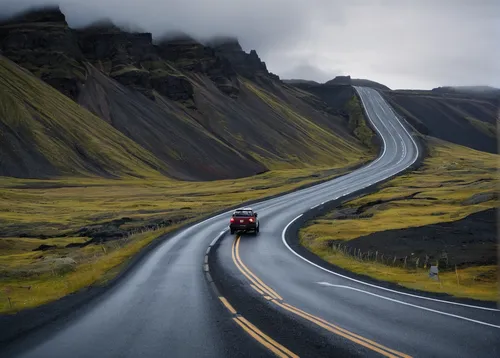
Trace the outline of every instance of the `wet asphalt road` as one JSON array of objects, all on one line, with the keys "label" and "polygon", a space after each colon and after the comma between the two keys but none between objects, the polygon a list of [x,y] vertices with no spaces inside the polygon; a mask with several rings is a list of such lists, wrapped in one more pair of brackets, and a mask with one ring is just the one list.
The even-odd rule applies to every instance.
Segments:
[{"label": "wet asphalt road", "polygon": [[[261,221],[261,231],[258,236],[244,235],[236,243],[236,237],[225,234],[211,250],[209,258],[210,274],[219,292],[215,292],[202,269],[207,246],[227,228],[228,214],[221,214],[183,231],[166,241],[144,259],[114,287],[73,314],[19,340],[0,353],[4,357],[257,357],[275,356],[271,350],[237,324],[235,319],[242,317],[257,327],[253,336],[261,334],[301,357],[347,356],[500,357],[500,312],[416,297],[369,285],[324,270],[298,256],[292,243],[286,245],[283,232],[296,217],[322,202],[333,200],[392,176],[408,167],[417,159],[418,151],[416,144],[377,91],[365,88],[357,88],[370,119],[384,141],[384,151],[378,159],[368,165],[349,174],[328,182],[254,205]],[[224,296],[237,313],[233,314],[219,300],[218,295]]]}]

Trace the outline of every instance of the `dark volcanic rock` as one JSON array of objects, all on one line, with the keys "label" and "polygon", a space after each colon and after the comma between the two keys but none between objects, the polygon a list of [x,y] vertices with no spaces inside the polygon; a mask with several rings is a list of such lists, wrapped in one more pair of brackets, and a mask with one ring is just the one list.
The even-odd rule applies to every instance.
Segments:
[{"label": "dark volcanic rock", "polygon": [[278,76],[269,72],[267,69],[265,62],[262,62],[255,50],[252,50],[248,53],[244,52],[237,39],[231,38],[222,38],[220,39],[216,39],[212,41],[211,45],[215,50],[216,54],[229,60],[229,61],[237,73],[244,77],[251,79],[266,78],[273,80],[279,80]]},{"label": "dark volcanic rock", "polygon": [[42,244],[41,245],[31,251],[45,251],[47,250],[56,248],[56,245],[52,245]]},{"label": "dark volcanic rock", "polygon": [[83,53],[88,60],[94,64],[100,61],[111,64],[111,72],[118,67],[128,65],[137,65],[144,61],[161,61],[152,42],[152,35],[149,33],[130,33],[124,32],[112,25],[105,27],[92,27],[78,31],[78,41]]},{"label": "dark volcanic rock", "polygon": [[351,85],[351,78],[348,74],[348,76],[337,76],[333,79],[329,81],[326,82],[325,85]]},{"label": "dark volcanic rock", "polygon": [[216,85],[222,92],[232,97],[237,97],[239,91],[239,87],[236,78],[236,72],[228,59],[218,56],[213,48],[204,45],[190,38],[181,38],[162,41],[158,46],[161,57],[173,63],[179,69],[207,75]]},{"label": "dark volcanic rock", "polygon": [[488,265],[497,263],[497,224],[496,219],[497,209],[490,209],[472,214],[460,220],[452,222],[446,222],[411,228],[390,230],[371,234],[348,241],[348,246],[361,250],[361,252],[376,251],[387,256],[402,258],[406,256],[411,257],[413,261],[420,256],[420,263],[424,262],[426,254],[431,260],[438,260],[446,253],[447,260],[444,265],[450,267],[465,265]]},{"label": "dark volcanic rock", "polygon": [[85,71],[80,62],[83,56],[78,46],[74,31],[69,28],[64,16],[58,8],[50,8],[26,13],[10,19],[0,24],[0,49],[3,55],[27,69],[63,93],[72,98],[76,98],[80,86],[85,78]]},{"label": "dark volcanic rock", "polygon": [[192,84],[186,77],[180,76],[170,75],[166,74],[161,76],[153,77],[151,79],[151,86],[161,94],[167,97],[177,101],[182,100],[188,100],[192,98],[194,93]]},{"label": "dark volcanic rock", "polygon": [[149,98],[154,99],[153,89],[175,101],[192,99],[194,90],[192,85],[186,77],[182,76],[166,62],[160,54],[160,49],[153,44],[151,33],[127,33],[112,25],[104,26],[95,26],[79,31],[79,43],[85,56],[96,66],[105,72],[109,71],[111,77],[119,82],[140,92]]},{"label": "dark volcanic rock", "polygon": [[65,22],[65,16],[60,10],[58,6],[48,6],[43,8],[33,9],[19,14],[6,20],[4,23],[7,24],[32,23],[60,22]]}]

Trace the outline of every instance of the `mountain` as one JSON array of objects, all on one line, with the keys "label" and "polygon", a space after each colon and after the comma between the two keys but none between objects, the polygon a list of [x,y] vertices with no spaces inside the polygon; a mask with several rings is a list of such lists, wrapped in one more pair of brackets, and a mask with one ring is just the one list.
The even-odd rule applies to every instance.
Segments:
[{"label": "mountain", "polygon": [[[372,152],[354,136],[346,118],[331,111],[318,110],[316,106],[327,108],[326,104],[315,96],[281,82],[278,76],[271,73],[255,51],[245,52],[234,38],[218,38],[203,44],[183,34],[153,41],[151,33],[127,32],[108,22],[97,22],[89,27],[75,30],[69,27],[64,16],[57,7],[27,12],[0,24],[0,49],[2,54],[38,77],[96,116],[109,127],[122,134],[155,159],[154,168],[174,178],[189,180],[208,180],[248,176],[274,169],[301,167],[312,165],[330,166],[347,165],[366,159]],[[32,176],[25,167],[18,167],[0,175]],[[31,91],[28,100],[41,101],[41,96]],[[3,115],[1,121],[7,120]]]},{"label": "mountain", "polygon": [[325,85],[342,85],[361,86],[374,88],[380,90],[389,90],[391,89],[384,85],[377,82],[365,79],[354,79],[349,76],[338,76],[333,79],[329,81],[326,82]]},{"label": "mountain", "polygon": [[2,154],[0,158],[0,175],[9,176],[41,178],[55,176],[79,175],[88,176],[96,175],[105,177],[144,176],[157,175],[168,172],[168,168],[151,153],[138,145],[107,123],[89,112],[65,96],[4,57],[0,55],[0,150]]},{"label": "mountain", "polygon": [[492,153],[498,153],[497,130],[496,131],[499,97],[478,95],[465,93],[451,93],[440,91],[408,91],[388,91],[384,92],[385,97],[397,112],[422,133],[454,143],[470,147],[474,149]]},{"label": "mountain", "polygon": [[320,98],[321,102],[313,105],[335,115],[347,118],[348,114],[345,105],[354,94],[353,85],[362,86],[367,86],[378,89],[399,115],[406,119],[415,129],[424,134],[432,136],[454,143],[470,147],[474,149],[492,153],[498,153],[497,130],[497,114],[500,107],[500,90],[492,87],[485,86],[441,87],[430,90],[391,90],[385,86],[369,80],[352,79],[348,76],[338,76],[324,84],[319,84],[301,80],[289,82],[294,87]]},{"label": "mountain", "polygon": [[317,85],[321,84],[317,82],[316,81],[300,79],[286,79],[282,80],[284,83],[292,85],[301,84]]},{"label": "mountain", "polygon": [[476,94],[493,94],[499,96],[500,94],[500,89],[495,87],[487,86],[442,86],[444,87],[439,87],[432,89],[433,92],[442,93],[453,93]]}]

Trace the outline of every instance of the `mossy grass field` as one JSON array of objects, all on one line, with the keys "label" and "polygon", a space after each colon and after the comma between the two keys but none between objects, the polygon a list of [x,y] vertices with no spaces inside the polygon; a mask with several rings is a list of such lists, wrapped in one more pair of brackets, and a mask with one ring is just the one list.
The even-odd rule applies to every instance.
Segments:
[{"label": "mossy grass field", "polygon": [[[300,232],[301,243],[307,248],[329,262],[357,273],[392,282],[411,288],[435,292],[447,293],[460,297],[466,297],[485,300],[496,300],[498,296],[497,266],[483,262],[468,262],[462,260],[455,270],[454,266],[442,271],[441,282],[431,280],[428,276],[430,265],[436,264],[431,258],[424,269],[424,259],[410,265],[410,261],[399,264],[404,257],[391,256],[391,259],[380,262],[380,255],[391,248],[377,246],[376,239],[371,239],[368,246],[372,251],[352,255],[353,249],[362,237],[365,244],[370,236],[377,234],[379,238],[388,235],[391,230],[415,228],[458,221],[469,215],[498,207],[498,172],[499,156],[436,140],[428,140],[429,155],[420,169],[398,177],[382,185],[378,192],[343,204],[342,207],[308,223]],[[496,247],[496,232],[492,226],[489,243],[478,243],[488,245],[491,255],[495,257]],[[460,249],[450,250],[449,259],[453,262],[455,252],[466,256],[466,247],[460,243]],[[409,237],[420,241],[415,243],[415,251],[427,239],[414,235]],[[445,238],[453,245],[453,240],[460,240],[459,236]],[[400,244],[402,239],[395,238],[392,242]],[[472,241],[480,234],[473,232]],[[340,248],[351,248],[350,252]],[[374,259],[376,249],[378,261]]]},{"label": "mossy grass field", "polygon": [[[311,183],[340,175],[348,169],[305,168],[272,171],[256,176],[242,179],[205,182],[183,182],[164,178],[136,179],[71,178],[47,180],[16,179],[4,177],[0,178],[0,273],[0,312],[12,312],[46,303],[90,285],[104,282],[118,272],[122,264],[157,237],[191,221],[221,209],[247,201],[287,191]],[[96,241],[95,235],[106,238]]]},{"label": "mossy grass field", "polygon": [[[54,300],[84,287],[104,281],[118,272],[122,264],[158,236],[213,212],[248,201],[287,191],[342,174],[349,168],[372,159],[376,154],[349,133],[340,117],[325,117],[295,98],[292,89],[285,90],[279,86],[268,90],[246,81],[242,82],[243,99],[237,104],[231,100],[231,113],[212,109],[212,102],[222,109],[227,98],[199,86],[201,101],[211,122],[209,131],[182,110],[182,121],[174,122],[180,118],[179,106],[158,95],[154,103],[140,96],[123,97],[124,89],[110,84],[90,70],[88,91],[98,85],[107,88],[119,99],[120,115],[113,118],[130,137],[4,57],[0,56],[0,153],[0,260],[0,312],[13,312]],[[264,173],[234,180],[194,181],[174,180],[172,173],[184,173],[185,166],[193,166],[192,170],[206,170],[224,174],[228,177],[241,178],[243,173]],[[112,74],[118,76],[144,70],[126,65]],[[358,116],[351,130],[363,125],[363,118]],[[100,91],[97,96],[89,95],[92,102],[103,98]],[[121,116],[130,111],[134,114],[120,121]],[[161,138],[159,145],[149,146],[156,138]],[[169,67],[156,68],[159,76]],[[240,151],[250,154],[251,160],[241,155]],[[239,132],[240,127],[247,127],[246,133]]]}]

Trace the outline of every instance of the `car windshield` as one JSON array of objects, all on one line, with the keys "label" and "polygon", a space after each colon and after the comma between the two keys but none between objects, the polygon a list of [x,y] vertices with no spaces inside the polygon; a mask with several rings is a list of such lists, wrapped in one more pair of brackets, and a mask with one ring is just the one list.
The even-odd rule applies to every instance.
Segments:
[{"label": "car windshield", "polygon": [[242,217],[253,216],[253,212],[248,210],[244,210],[240,211],[235,211],[233,215],[233,216]]}]

